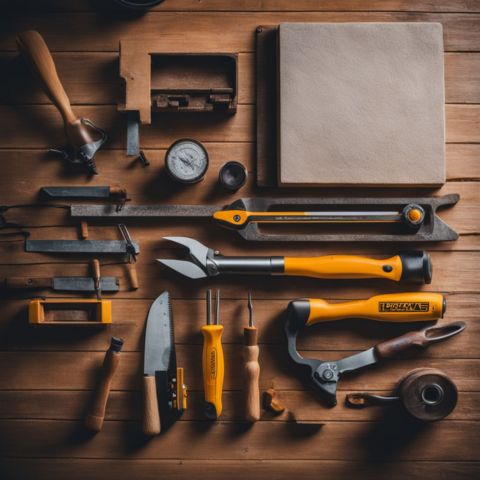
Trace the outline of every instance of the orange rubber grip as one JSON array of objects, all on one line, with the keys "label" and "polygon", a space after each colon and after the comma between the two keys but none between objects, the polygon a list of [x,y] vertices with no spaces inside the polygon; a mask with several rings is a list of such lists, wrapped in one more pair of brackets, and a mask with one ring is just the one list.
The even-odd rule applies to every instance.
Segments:
[{"label": "orange rubber grip", "polygon": [[312,257],[284,257],[284,275],[304,276],[316,278],[334,278],[338,279],[367,278],[383,278],[395,281],[400,281],[402,274],[402,262],[399,255],[385,259],[376,259],[351,255],[328,255],[330,256]]},{"label": "orange rubber grip", "polygon": [[318,323],[349,318],[362,318],[380,321],[395,322],[430,321],[442,318],[445,311],[445,297],[439,293],[415,292],[413,293],[403,293],[379,295],[368,299],[337,303],[329,303],[321,299],[309,299],[310,311],[306,325],[309,326]]}]

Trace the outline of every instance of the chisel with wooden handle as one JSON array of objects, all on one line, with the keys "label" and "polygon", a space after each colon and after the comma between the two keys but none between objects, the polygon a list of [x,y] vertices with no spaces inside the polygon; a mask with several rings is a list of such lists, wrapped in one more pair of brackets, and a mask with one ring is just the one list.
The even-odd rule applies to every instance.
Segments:
[{"label": "chisel with wooden handle", "polygon": [[102,368],[101,380],[97,388],[92,406],[85,420],[85,426],[90,430],[94,432],[99,432],[102,428],[104,420],[107,401],[109,396],[112,380],[120,361],[120,352],[123,346],[123,339],[112,337],[110,346],[106,353]]}]

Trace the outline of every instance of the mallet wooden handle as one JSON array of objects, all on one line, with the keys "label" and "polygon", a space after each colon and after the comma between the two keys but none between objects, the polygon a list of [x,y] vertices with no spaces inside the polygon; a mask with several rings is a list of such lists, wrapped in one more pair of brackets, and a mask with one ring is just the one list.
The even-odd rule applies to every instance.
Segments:
[{"label": "mallet wooden handle", "polygon": [[104,420],[106,406],[111,387],[112,380],[120,362],[120,350],[123,344],[123,340],[112,338],[112,343],[105,356],[102,368],[101,380],[97,388],[92,406],[85,420],[85,425],[90,431],[99,432],[102,428]]},{"label": "mallet wooden handle", "polygon": [[33,69],[37,72],[43,85],[45,92],[61,113],[65,123],[72,123],[76,121],[77,117],[73,112],[68,97],[58,76],[52,56],[42,36],[37,31],[26,31],[17,35],[17,44],[21,52],[28,60]]},{"label": "mallet wooden handle", "polygon": [[143,432],[147,435],[151,435],[151,436],[159,434],[161,430],[160,418],[157,399],[156,383],[156,379],[154,375],[146,375],[143,377],[144,397],[144,407],[143,428]]},{"label": "mallet wooden handle", "polygon": [[260,368],[258,360],[259,356],[259,348],[257,342],[257,329],[254,327],[245,327],[244,332],[245,345],[244,349],[245,371],[245,409],[246,407],[245,414],[246,420],[250,422],[257,422],[260,418],[260,399],[259,382]]}]

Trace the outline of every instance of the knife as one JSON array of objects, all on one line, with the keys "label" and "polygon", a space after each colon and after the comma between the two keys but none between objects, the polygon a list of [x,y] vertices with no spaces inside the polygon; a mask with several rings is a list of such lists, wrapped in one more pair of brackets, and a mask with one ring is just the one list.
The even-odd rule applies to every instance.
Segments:
[{"label": "knife", "polygon": [[187,388],[184,384],[183,368],[177,368],[174,342],[173,319],[170,303],[169,293],[165,291],[152,303],[147,318],[145,338],[144,367],[144,377],[143,381],[144,393],[144,407],[143,432],[147,435],[156,435],[170,427],[182,414],[186,407]]},{"label": "knife", "polygon": [[[95,283],[93,277],[67,276],[59,277],[8,277],[4,278],[3,284],[6,289],[15,290],[50,289],[55,291],[90,292],[96,292]],[[115,277],[109,277],[108,276],[100,278],[100,290],[107,292],[117,292],[119,289],[119,279]]]}]

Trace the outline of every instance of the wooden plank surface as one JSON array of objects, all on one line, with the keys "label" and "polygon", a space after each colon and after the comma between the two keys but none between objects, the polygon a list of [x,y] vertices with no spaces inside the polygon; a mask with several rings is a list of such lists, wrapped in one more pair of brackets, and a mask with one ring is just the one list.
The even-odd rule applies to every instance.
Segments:
[{"label": "wooden plank surface", "polygon": [[[189,235],[230,256],[252,252],[259,255],[315,255],[351,253],[383,258],[396,253],[406,245],[329,244],[321,245],[248,245],[232,232],[201,221],[128,222],[129,230],[142,247],[137,264],[141,289],[130,292],[122,259],[102,258],[102,272],[120,277],[121,289],[113,298],[113,326],[98,330],[30,328],[26,321],[26,303],[33,295],[66,296],[53,292],[0,293],[0,476],[1,480],[113,478],[206,478],[266,478],[405,479],[470,479],[479,476],[478,431],[480,396],[480,357],[478,353],[480,282],[477,271],[480,258],[480,0],[328,0],[320,2],[313,0],[166,0],[144,16],[133,17],[112,2],[66,1],[0,0],[8,9],[0,20],[0,163],[0,205],[36,202],[41,185],[122,184],[137,203],[192,203],[224,205],[241,196],[272,195],[278,192],[255,188],[255,138],[254,31],[257,25],[292,21],[331,22],[434,21],[444,25],[447,184],[439,190],[397,190],[398,195],[438,195],[460,193],[459,205],[439,212],[441,217],[461,234],[457,242],[426,245],[434,266],[432,285],[417,286],[370,280],[361,282],[259,277],[228,277],[192,282],[158,265],[154,259],[180,255],[182,251],[162,240],[163,235]],[[336,408],[326,408],[296,373],[286,355],[283,328],[285,307],[291,299],[309,296],[334,302],[415,289],[444,292],[448,309],[442,322],[464,320],[467,330],[451,340],[341,379]],[[116,110],[123,97],[123,86],[118,77],[118,40],[159,37],[170,50],[239,52],[239,109],[234,117],[158,115],[151,126],[141,127],[141,142],[152,164],[147,169],[125,156],[125,120]],[[190,391],[188,412],[167,434],[149,441],[141,434],[141,380],[145,319],[152,300],[165,288],[171,291],[179,366],[184,366]],[[60,117],[15,51],[15,33],[28,28],[38,29],[45,37],[76,112],[95,121],[109,132],[109,141],[96,157],[100,175],[94,179],[67,167],[44,150],[64,143]],[[362,390],[387,394],[410,369],[429,366],[442,369],[454,379],[460,391],[457,409],[444,421],[422,427],[408,422],[398,408],[347,409],[342,400],[347,392]],[[200,328],[204,321],[204,291],[209,288],[221,287],[226,365],[224,412],[220,422],[210,425],[202,420],[201,339]],[[391,325],[352,319],[311,328],[298,339],[303,356],[336,360],[409,330],[410,326]],[[277,418],[262,410],[261,421],[249,429],[242,421],[243,400],[241,367],[242,333],[247,318],[246,291],[253,291],[255,319],[259,332],[262,389],[275,387],[288,411]],[[0,237],[0,279],[7,276],[88,275],[88,258],[26,254],[20,237],[10,241]],[[185,135],[201,140],[210,152],[210,169],[203,183],[185,188],[174,187],[163,171],[165,150],[173,141]],[[81,427],[111,334],[125,338],[125,346],[108,405],[104,430],[92,438]],[[4,217],[31,225],[30,238],[78,238],[78,225],[62,210],[9,210]],[[235,196],[215,187],[219,167],[228,160],[238,160],[248,167],[249,183]],[[114,223],[102,226],[96,222],[90,226],[91,238],[119,239]],[[341,195],[353,193],[343,189],[317,191],[290,189],[284,195]],[[389,190],[359,190],[354,195],[386,195]],[[326,424],[320,427],[295,424],[292,417]]]}]

